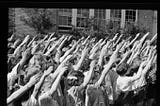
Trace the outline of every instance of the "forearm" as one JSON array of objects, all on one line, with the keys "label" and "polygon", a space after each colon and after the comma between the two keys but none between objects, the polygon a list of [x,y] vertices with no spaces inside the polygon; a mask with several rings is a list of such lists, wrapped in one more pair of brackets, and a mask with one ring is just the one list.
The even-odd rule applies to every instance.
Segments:
[{"label": "forearm", "polygon": [[28,47],[30,47],[36,38],[38,36],[36,35],[29,43],[27,46]]},{"label": "forearm", "polygon": [[10,104],[11,103],[23,95],[27,90],[33,86],[33,84],[27,83],[26,85],[22,87],[18,90],[13,93],[12,95],[7,98],[7,104]]},{"label": "forearm", "polygon": [[142,44],[145,40],[146,38],[149,34],[149,32],[145,34],[140,40],[140,45],[142,45]]},{"label": "forearm", "polygon": [[19,45],[14,51],[13,55],[16,56],[17,53],[20,52],[21,46]]},{"label": "forearm", "polygon": [[116,46],[118,44],[121,39],[123,35],[122,33],[117,40],[115,44]]},{"label": "forearm", "polygon": [[27,65],[27,61],[31,59],[33,56],[34,55],[30,53],[27,58],[28,59],[23,59],[23,56],[22,59],[20,61],[20,67],[23,67],[26,63]]},{"label": "forearm", "polygon": [[51,52],[55,49],[56,45],[53,45],[45,54],[46,56],[50,55]]},{"label": "forearm", "polygon": [[47,49],[49,46],[51,42],[49,41],[47,41],[47,45],[46,43],[44,50],[43,51],[44,54],[47,50]]},{"label": "forearm", "polygon": [[133,52],[135,51],[133,51],[127,62],[127,64],[130,64],[135,53]]},{"label": "forearm", "polygon": [[101,54],[98,61],[98,65],[101,66],[102,66],[103,59],[103,55]]},{"label": "forearm", "polygon": [[115,41],[117,37],[118,33],[117,32],[113,39],[113,41]]},{"label": "forearm", "polygon": [[157,33],[156,33],[153,38],[152,38],[150,42],[153,43],[157,38]]},{"label": "forearm", "polygon": [[77,47],[75,51],[74,50],[73,54],[77,53],[80,47],[80,45],[77,45]]},{"label": "forearm", "polygon": [[139,36],[140,34],[139,32],[134,39],[130,42],[129,46],[133,44]]},{"label": "forearm", "polygon": [[85,55],[82,55],[77,65],[76,64],[76,69],[74,70],[79,70],[81,66],[83,61],[84,61]]},{"label": "forearm", "polygon": [[60,62],[64,62],[62,61],[72,52],[70,51],[66,51],[64,55],[60,58]]},{"label": "forearm", "polygon": [[60,51],[66,40],[65,38],[62,42],[63,43],[60,43],[59,47],[56,49]]},{"label": "forearm", "polygon": [[100,78],[99,79],[96,83],[96,85],[100,85],[104,79],[106,75],[111,67],[113,63],[109,61],[109,62],[105,67],[101,74]]},{"label": "forearm", "polygon": [[49,92],[51,95],[55,92],[61,79],[61,78],[65,71],[63,70],[64,71],[60,72],[56,79],[52,85],[52,86]]},{"label": "forearm", "polygon": [[46,35],[42,40],[43,41],[45,41],[48,37],[50,35]]},{"label": "forearm", "polygon": [[85,100],[85,106],[88,106],[89,98],[87,93],[87,89],[86,91],[86,95]]},{"label": "forearm", "polygon": [[59,68],[58,67],[52,75],[51,73],[52,80],[54,81],[60,72]]},{"label": "forearm", "polygon": [[53,36],[54,36],[55,32],[54,31],[48,39],[49,42],[50,40]]},{"label": "forearm", "polygon": [[150,47],[147,47],[146,51],[144,52],[144,56],[147,56],[148,52],[149,54]]},{"label": "forearm", "polygon": [[91,67],[88,73],[87,72],[87,76],[85,76],[84,81],[82,84],[83,87],[85,87],[89,82],[92,76],[94,67]]},{"label": "forearm", "polygon": [[120,62],[119,64],[123,63],[124,61],[124,63],[127,62],[127,59],[131,53],[132,52],[127,52],[127,53]]},{"label": "forearm", "polygon": [[32,94],[36,99],[38,92],[39,92],[44,81],[46,76],[44,75],[43,75],[38,83],[36,84]]},{"label": "forearm", "polygon": [[151,66],[152,62],[152,60],[151,58],[144,69],[143,68],[142,74],[145,75],[146,75],[147,72]]}]

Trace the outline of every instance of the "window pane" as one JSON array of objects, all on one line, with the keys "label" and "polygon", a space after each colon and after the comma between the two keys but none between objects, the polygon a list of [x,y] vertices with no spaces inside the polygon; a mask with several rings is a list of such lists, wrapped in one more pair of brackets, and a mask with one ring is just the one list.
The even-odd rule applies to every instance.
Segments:
[{"label": "window pane", "polygon": [[81,9],[77,9],[77,14],[81,14]]},{"label": "window pane", "polygon": [[72,18],[70,17],[68,17],[68,25],[71,25]]},{"label": "window pane", "polygon": [[126,21],[131,22],[135,22],[136,12],[136,10],[133,10],[129,9],[131,10],[126,10]]}]

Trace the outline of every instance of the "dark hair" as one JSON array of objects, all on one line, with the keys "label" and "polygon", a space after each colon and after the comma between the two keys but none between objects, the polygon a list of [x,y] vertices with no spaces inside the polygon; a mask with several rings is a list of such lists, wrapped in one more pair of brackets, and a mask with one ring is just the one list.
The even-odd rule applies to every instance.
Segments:
[{"label": "dark hair", "polygon": [[128,64],[126,63],[121,63],[121,64],[117,66],[116,72],[121,76],[122,76],[127,72],[128,68]]},{"label": "dark hair", "polygon": [[67,84],[70,86],[79,86],[80,84],[79,80],[80,81],[82,79],[84,79],[84,75],[83,72],[77,71],[73,71],[69,72],[69,73],[67,77],[71,76],[73,76],[77,78],[78,79],[69,79],[67,78]]}]

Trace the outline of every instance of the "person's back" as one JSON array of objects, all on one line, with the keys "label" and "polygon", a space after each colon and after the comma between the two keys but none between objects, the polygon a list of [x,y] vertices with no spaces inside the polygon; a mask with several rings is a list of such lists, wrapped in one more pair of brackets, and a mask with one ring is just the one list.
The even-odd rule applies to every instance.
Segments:
[{"label": "person's back", "polygon": [[107,94],[105,91],[105,89],[101,87],[97,89],[98,88],[93,87],[89,87],[87,90],[87,95],[89,96],[89,100],[88,104],[87,102],[88,106],[109,106],[109,102]]}]

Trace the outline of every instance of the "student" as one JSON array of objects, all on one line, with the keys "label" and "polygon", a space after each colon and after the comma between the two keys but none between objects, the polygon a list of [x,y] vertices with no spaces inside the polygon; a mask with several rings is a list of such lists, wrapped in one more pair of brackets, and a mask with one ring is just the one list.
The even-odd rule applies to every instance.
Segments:
[{"label": "student", "polygon": [[85,101],[84,103],[85,98],[84,100],[85,94],[84,96],[85,92],[85,88],[91,77],[93,72],[94,64],[95,66],[95,61],[92,61],[90,65],[90,69],[89,70],[86,74],[86,76],[84,76],[84,74],[82,72],[78,71],[74,71],[70,72],[68,76],[67,77],[67,86],[68,84],[67,93],[68,91],[67,95],[68,99],[67,106],[72,106],[73,104],[73,106],[77,105],[75,106],[79,105],[84,106]]},{"label": "student", "polygon": [[53,66],[51,66],[46,70],[44,71],[43,75],[42,75],[40,80],[35,86],[33,92],[30,97],[28,101],[26,102],[24,106],[39,106],[38,102],[39,94],[40,96],[40,91],[41,87],[44,82],[45,78],[53,71]]},{"label": "student", "polygon": [[[105,65],[104,64],[104,68],[98,81],[94,84],[89,86],[88,90],[86,92],[86,98],[89,98],[84,102],[86,102],[86,106],[91,106],[96,105],[94,106],[98,105],[107,106],[109,105],[109,103],[105,101],[109,101],[108,100],[107,96],[103,95],[103,102],[98,103],[100,102],[93,102],[98,99],[95,98],[95,95],[93,99],[90,95],[93,94],[89,92],[92,91],[96,88],[98,88],[99,91],[95,91],[97,90],[93,91],[96,92],[100,95],[102,95],[103,91],[102,86],[101,88],[101,84],[105,77],[108,72],[113,64],[113,63],[117,61],[117,54],[119,50],[122,45],[121,43],[120,45],[118,45],[116,49],[110,58],[109,62]],[[107,99],[104,99],[105,98]]]},{"label": "student", "polygon": [[58,75],[56,79],[52,85],[51,89],[40,96],[39,95],[38,103],[39,101],[39,106],[60,106],[57,101],[55,95],[55,93],[61,78],[64,73],[67,69],[67,67],[65,66],[61,66],[58,71],[60,71],[60,73]]},{"label": "student", "polygon": [[27,84],[16,91],[10,95],[7,99],[7,104],[9,104],[20,98],[22,95],[23,97],[23,95],[27,90],[33,86],[35,85],[33,84],[36,84],[40,78],[40,74],[41,76],[40,72],[39,74],[34,75],[36,76],[31,77],[31,78]]}]

